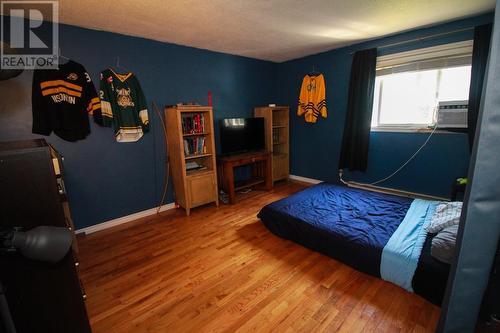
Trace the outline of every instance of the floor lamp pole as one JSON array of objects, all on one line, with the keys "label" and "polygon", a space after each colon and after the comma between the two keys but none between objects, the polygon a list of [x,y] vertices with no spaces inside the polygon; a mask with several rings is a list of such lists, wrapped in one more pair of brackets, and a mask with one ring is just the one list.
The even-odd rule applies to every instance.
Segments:
[{"label": "floor lamp pole", "polygon": [[5,327],[6,333],[16,333],[16,329],[13,321],[7,301],[2,283],[0,282],[0,315]]}]

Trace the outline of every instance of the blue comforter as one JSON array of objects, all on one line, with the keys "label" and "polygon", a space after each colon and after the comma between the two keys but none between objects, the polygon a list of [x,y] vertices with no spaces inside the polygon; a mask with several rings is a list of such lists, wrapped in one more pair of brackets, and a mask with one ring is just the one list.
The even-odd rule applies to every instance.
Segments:
[{"label": "blue comforter", "polygon": [[384,248],[405,217],[413,199],[349,188],[334,185],[325,183],[321,183],[289,197],[267,205],[260,212],[258,216],[270,231],[279,236],[293,241],[337,259],[359,270],[379,277],[382,253]]}]

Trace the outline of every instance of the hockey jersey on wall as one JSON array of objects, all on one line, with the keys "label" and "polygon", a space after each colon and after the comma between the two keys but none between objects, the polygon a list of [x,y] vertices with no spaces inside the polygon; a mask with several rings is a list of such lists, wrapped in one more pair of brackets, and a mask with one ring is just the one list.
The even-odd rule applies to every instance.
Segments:
[{"label": "hockey jersey on wall", "polygon": [[111,69],[107,69],[101,72],[100,81],[100,94],[102,113],[102,121],[98,123],[104,126],[113,127],[117,142],[131,142],[138,141],[149,129],[149,124],[147,108],[147,103],[138,80],[133,73],[121,74],[115,72]]},{"label": "hockey jersey on wall", "polygon": [[59,69],[43,70],[35,70],[33,75],[32,98],[32,105],[33,121],[32,132],[36,134],[49,135],[53,132],[66,141],[75,141],[84,139],[90,132],[88,114],[94,114],[95,121],[100,122],[100,101],[90,77],[82,65],[70,60],[66,64],[59,64]]},{"label": "hockey jersey on wall", "polygon": [[311,123],[315,123],[320,114],[323,118],[327,118],[327,111],[325,95],[325,85],[324,76],[321,74],[316,76],[306,75],[303,79],[299,97],[298,109],[297,114],[300,116],[304,115],[305,121]]}]

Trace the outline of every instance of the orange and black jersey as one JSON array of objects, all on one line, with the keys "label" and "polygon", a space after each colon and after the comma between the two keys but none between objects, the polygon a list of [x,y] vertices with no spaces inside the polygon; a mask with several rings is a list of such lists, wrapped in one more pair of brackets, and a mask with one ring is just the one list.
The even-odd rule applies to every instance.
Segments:
[{"label": "orange and black jersey", "polygon": [[60,65],[58,70],[35,70],[33,76],[32,101],[33,123],[32,132],[37,134],[50,135],[52,131],[61,138],[68,141],[75,141],[83,139],[90,133],[90,128],[88,115],[92,114],[96,117],[100,117],[100,100],[90,77],[82,65],[70,60],[69,62]]},{"label": "orange and black jersey", "polygon": [[298,110],[297,112],[298,116],[304,115],[305,121],[311,123],[315,123],[317,119],[320,115],[325,118],[327,118],[327,109],[325,95],[325,85],[324,76],[321,74],[316,76],[306,75],[303,79],[299,97]]}]

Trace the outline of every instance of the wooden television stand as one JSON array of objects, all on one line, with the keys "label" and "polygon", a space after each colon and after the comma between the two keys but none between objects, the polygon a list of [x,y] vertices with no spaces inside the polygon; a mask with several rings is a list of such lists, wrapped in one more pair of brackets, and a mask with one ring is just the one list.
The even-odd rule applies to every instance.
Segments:
[{"label": "wooden television stand", "polygon": [[[236,191],[257,185],[263,184],[263,188],[267,190],[271,190],[273,186],[272,177],[271,157],[271,152],[265,151],[260,151],[217,157],[217,163],[218,177],[219,183],[224,191],[228,193],[230,205],[236,203]],[[252,178],[245,181],[235,183],[233,168],[244,165],[252,165]]]}]

